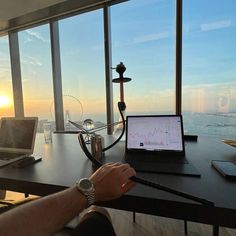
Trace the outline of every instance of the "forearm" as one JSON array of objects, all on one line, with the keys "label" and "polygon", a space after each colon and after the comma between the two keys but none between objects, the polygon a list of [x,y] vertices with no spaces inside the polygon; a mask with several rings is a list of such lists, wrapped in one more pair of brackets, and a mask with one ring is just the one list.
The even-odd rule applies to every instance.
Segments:
[{"label": "forearm", "polygon": [[74,187],[73,187],[59,193],[42,198],[29,203],[18,207],[4,214],[0,215],[0,236],[9,236],[14,235],[23,236],[52,235],[56,232],[58,232],[62,227],[87,206],[87,201],[85,197]]},{"label": "forearm", "polygon": [[[82,210],[87,207],[87,198],[81,193],[77,187],[73,187],[63,191],[31,202],[18,207],[5,213],[0,216],[0,236],[49,236],[53,235],[57,232],[67,223]],[[108,201],[119,197],[134,187],[135,183],[130,180],[130,177],[136,174],[134,170],[128,164],[114,163],[108,163],[99,168],[90,178],[91,181],[95,188],[95,198],[96,202],[104,201]]]}]

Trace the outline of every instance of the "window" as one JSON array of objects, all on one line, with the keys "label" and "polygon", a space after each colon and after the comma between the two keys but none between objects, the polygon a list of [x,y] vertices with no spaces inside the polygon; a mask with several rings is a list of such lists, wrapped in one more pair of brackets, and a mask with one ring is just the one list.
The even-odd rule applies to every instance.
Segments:
[{"label": "window", "polygon": [[105,81],[104,49],[104,44],[103,39],[104,35],[103,28],[103,10],[97,10],[59,21],[60,42],[61,48],[62,81],[63,87],[63,98],[65,121],[66,123],[70,119],[74,121],[81,122],[87,118],[97,121],[106,122],[106,104]]},{"label": "window", "polygon": [[235,15],[236,7],[236,2],[233,0],[220,1],[222,0],[212,0],[208,1],[200,0],[189,0],[183,2],[183,109],[185,130],[190,133],[203,134],[228,138],[236,138],[236,84],[235,80],[236,72],[236,19]]},{"label": "window", "polygon": [[49,25],[44,25],[29,29],[19,32],[19,36],[20,58],[21,64],[22,82],[23,92],[24,106],[25,116],[38,116],[40,120],[54,120],[53,101],[53,91],[51,61],[51,53],[50,38]]},{"label": "window", "polygon": [[14,107],[12,86],[11,67],[10,62],[9,43],[8,36],[2,36],[4,37],[0,37],[0,118],[3,117],[10,116],[14,116]]},{"label": "window", "polygon": [[[130,77],[133,79],[128,83],[124,84],[125,101],[127,106],[126,113],[130,114],[134,113],[139,114],[143,113],[148,114],[156,114],[160,113],[171,114],[175,113],[175,77],[174,73],[175,63],[175,0],[160,1],[154,0],[133,0],[117,5],[111,6],[111,14],[112,62],[114,67],[122,61],[127,68],[124,77]],[[117,111],[117,101],[119,101],[119,85],[114,84],[114,110]],[[118,77],[118,74],[114,72],[113,75],[114,78]]]}]

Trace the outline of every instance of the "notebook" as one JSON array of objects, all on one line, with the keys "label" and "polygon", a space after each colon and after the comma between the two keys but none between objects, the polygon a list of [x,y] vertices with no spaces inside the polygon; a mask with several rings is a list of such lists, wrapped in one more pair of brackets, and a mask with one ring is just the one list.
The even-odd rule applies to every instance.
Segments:
[{"label": "notebook", "polygon": [[196,176],[200,176],[200,174],[194,166],[186,159],[183,130],[183,123],[181,115],[139,115],[137,116],[126,116],[126,131],[125,154],[125,162],[127,162],[137,171],[151,172],[173,174]]},{"label": "notebook", "polygon": [[33,153],[34,149],[35,139],[37,129],[38,119],[37,117],[27,117],[21,118],[9,117],[1,118],[0,125],[0,167],[7,165],[25,158],[29,156]]}]

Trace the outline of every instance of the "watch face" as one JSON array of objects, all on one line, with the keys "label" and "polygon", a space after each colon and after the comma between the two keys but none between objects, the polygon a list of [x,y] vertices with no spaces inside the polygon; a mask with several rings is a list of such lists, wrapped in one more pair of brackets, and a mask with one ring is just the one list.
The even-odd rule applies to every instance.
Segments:
[{"label": "watch face", "polygon": [[90,180],[88,179],[81,179],[79,183],[79,184],[81,188],[81,189],[85,190],[89,190],[92,186],[92,184]]}]

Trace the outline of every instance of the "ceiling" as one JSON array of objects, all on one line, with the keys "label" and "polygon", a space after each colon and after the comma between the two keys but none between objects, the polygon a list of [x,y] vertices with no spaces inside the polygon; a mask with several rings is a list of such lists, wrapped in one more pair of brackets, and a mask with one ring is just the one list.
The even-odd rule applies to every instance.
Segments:
[{"label": "ceiling", "polygon": [[63,17],[67,16],[97,9],[106,6],[108,6],[129,0],[0,0],[0,36],[5,35],[9,32],[13,32],[40,24],[48,22],[51,20],[57,20]]},{"label": "ceiling", "polygon": [[62,2],[67,1],[65,0],[0,0],[0,21],[5,21],[33,12],[37,11],[37,10],[45,8],[56,4]]}]

